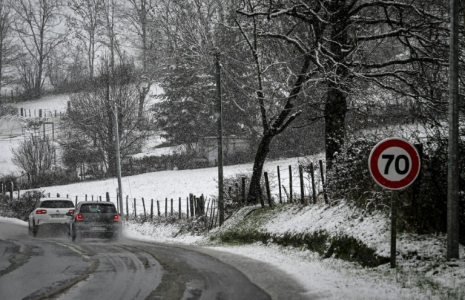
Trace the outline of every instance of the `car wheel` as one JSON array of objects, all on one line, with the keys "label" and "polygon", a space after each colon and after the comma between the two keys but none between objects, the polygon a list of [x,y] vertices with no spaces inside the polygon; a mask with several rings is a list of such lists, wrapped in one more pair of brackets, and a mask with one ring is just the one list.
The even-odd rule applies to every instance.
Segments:
[{"label": "car wheel", "polygon": [[114,241],[118,241],[120,239],[120,235],[119,232],[113,232],[111,236],[110,237],[111,240]]},{"label": "car wheel", "polygon": [[33,236],[33,230],[29,222],[28,223],[28,234],[29,236]]},{"label": "car wheel", "polygon": [[80,235],[78,235],[78,231],[77,233],[75,229],[72,229],[70,234],[71,236],[71,238],[73,242],[77,242],[80,238]]},{"label": "car wheel", "polygon": [[36,226],[34,221],[32,227],[32,234],[35,238],[36,237],[38,233],[38,229],[39,231],[37,224]]}]

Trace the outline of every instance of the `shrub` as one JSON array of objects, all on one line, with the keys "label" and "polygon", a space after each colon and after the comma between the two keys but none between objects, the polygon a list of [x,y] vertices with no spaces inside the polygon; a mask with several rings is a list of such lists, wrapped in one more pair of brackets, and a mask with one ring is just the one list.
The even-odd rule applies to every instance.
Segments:
[{"label": "shrub", "polygon": [[17,115],[18,109],[15,107],[11,105],[0,105],[0,116],[11,115]]},{"label": "shrub", "polygon": [[13,198],[13,199],[7,196],[3,198],[3,195],[0,195],[0,215],[6,217],[15,218],[26,221],[28,220],[28,216],[33,210],[37,201],[42,197],[44,197],[44,192],[35,190],[33,191],[29,191],[20,196],[20,199]]}]

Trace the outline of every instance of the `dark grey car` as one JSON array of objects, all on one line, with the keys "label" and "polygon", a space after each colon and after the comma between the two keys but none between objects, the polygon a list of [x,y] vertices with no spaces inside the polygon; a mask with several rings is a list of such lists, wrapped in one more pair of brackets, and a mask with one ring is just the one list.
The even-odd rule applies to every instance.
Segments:
[{"label": "dark grey car", "polygon": [[89,237],[96,237],[111,238],[117,240],[121,236],[122,226],[121,218],[117,211],[115,205],[110,202],[84,201],[78,203],[73,214],[69,214],[73,218],[70,220],[69,233],[73,241],[80,238]]}]

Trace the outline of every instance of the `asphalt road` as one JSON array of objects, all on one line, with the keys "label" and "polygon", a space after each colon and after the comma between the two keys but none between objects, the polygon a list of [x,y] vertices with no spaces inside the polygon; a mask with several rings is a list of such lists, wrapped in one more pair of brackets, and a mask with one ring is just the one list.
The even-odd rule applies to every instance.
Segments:
[{"label": "asphalt road", "polygon": [[216,251],[206,248],[158,244],[125,239],[115,242],[98,239],[84,239],[78,243],[74,243],[64,234],[60,235],[43,233],[34,238],[27,235],[27,227],[19,225],[0,222],[0,299],[10,300],[21,299],[122,299],[151,299],[180,300],[211,299],[226,300],[249,299],[253,300],[284,299],[310,299],[310,295],[291,278],[265,263],[226,253]]}]

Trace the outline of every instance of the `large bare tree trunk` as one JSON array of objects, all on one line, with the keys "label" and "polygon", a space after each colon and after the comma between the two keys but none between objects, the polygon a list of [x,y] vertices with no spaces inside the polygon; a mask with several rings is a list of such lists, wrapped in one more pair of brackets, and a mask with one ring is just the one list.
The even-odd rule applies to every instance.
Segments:
[{"label": "large bare tree trunk", "polygon": [[328,91],[325,106],[325,126],[326,166],[328,170],[332,168],[332,164],[334,159],[334,155],[341,152],[341,149],[344,143],[345,133],[345,117],[347,110],[346,94],[333,85]]},{"label": "large bare tree trunk", "polygon": [[264,206],[264,201],[262,197],[260,182],[261,180],[261,174],[263,173],[263,169],[266,158],[270,150],[270,145],[275,135],[270,134],[266,134],[261,140],[255,156],[253,168],[253,172],[250,184],[248,196],[248,203],[256,203],[258,197],[260,201],[263,208]]}]

